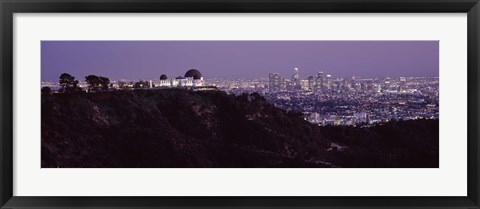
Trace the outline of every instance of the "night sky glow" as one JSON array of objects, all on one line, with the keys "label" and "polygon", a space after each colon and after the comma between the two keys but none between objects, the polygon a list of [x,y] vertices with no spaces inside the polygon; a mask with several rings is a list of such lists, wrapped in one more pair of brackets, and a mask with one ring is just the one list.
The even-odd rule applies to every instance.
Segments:
[{"label": "night sky glow", "polygon": [[254,78],[267,78],[269,73],[279,73],[289,78],[295,66],[300,69],[300,77],[304,78],[310,75],[316,75],[318,71],[322,71],[326,74],[331,74],[335,77],[350,77],[354,74],[358,77],[375,77],[426,76],[431,77],[439,75],[439,41],[434,41],[41,41],[41,63],[42,81],[57,81],[60,74],[66,72],[81,80],[87,75],[94,74],[108,77],[112,80],[126,79],[130,80],[147,79],[158,79],[161,74],[166,74],[170,77],[182,76],[188,69],[195,68],[202,72],[205,78],[249,79]]}]

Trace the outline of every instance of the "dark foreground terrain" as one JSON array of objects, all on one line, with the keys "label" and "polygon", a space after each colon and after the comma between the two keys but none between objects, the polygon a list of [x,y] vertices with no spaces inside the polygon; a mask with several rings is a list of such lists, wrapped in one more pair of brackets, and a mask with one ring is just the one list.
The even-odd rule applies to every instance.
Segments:
[{"label": "dark foreground terrain", "polygon": [[274,107],[258,94],[234,96],[218,91],[197,92],[179,89],[167,89],[152,91],[120,91],[116,92],[42,95],[42,131],[41,135],[42,145],[41,163],[43,168],[90,167],[102,168],[119,167],[125,168],[136,167],[172,167],[234,167],[239,168],[262,167],[438,167],[438,151],[439,127],[438,120],[423,120],[394,122],[370,128],[338,127],[319,127],[308,123],[299,114],[289,113]]}]

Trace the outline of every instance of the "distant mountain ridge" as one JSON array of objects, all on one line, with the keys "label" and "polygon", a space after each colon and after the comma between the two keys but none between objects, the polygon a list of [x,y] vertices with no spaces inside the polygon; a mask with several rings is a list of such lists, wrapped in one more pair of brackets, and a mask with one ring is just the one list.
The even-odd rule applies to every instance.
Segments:
[{"label": "distant mountain ridge", "polygon": [[183,89],[164,89],[159,90],[113,91],[115,92],[42,95],[42,167],[146,168],[153,167],[163,168],[200,167],[268,168],[275,167],[291,168],[300,167],[438,167],[438,120],[424,120],[395,122],[370,128],[338,127],[320,127],[307,123],[300,114],[286,112],[275,107],[258,94],[236,96],[220,91],[194,91]]}]

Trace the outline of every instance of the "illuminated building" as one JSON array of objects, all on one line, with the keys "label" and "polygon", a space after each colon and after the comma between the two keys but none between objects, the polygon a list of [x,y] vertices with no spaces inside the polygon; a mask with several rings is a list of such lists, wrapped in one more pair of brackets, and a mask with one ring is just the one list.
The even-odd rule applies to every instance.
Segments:
[{"label": "illuminated building", "polygon": [[330,90],[331,88],[332,90],[332,77],[329,73],[326,77],[327,77],[326,80],[326,88]]},{"label": "illuminated building", "polygon": [[299,86],[300,85],[299,74],[299,70],[298,68],[294,68],[294,74],[292,76],[292,82],[295,86]]},{"label": "illuminated building", "polygon": [[[191,69],[186,72],[184,76],[179,76],[172,80],[171,85],[173,87],[196,87],[203,86],[203,82],[204,83],[202,74],[197,70],[195,69]],[[161,77],[161,83],[162,83],[162,75]],[[163,81],[165,84],[166,82],[167,81]],[[166,75],[164,78],[166,79]]]},{"label": "illuminated building", "polygon": [[300,80],[300,88],[303,90],[309,90],[309,81],[307,80]]},{"label": "illuminated building", "polygon": [[316,78],[316,81],[315,90],[318,90],[316,91],[323,89],[324,82],[323,77],[323,72],[321,71],[319,72],[318,73],[318,74]]},{"label": "illuminated building", "polygon": [[160,77],[160,81],[159,86],[162,87],[169,87],[171,86],[171,82],[169,81],[167,76],[164,74],[163,73]]},{"label": "illuminated building", "polygon": [[399,90],[400,91],[402,92],[406,90],[406,78],[404,77],[400,77]]},{"label": "illuminated building", "polygon": [[307,77],[308,83],[308,90],[313,91],[315,86],[315,80],[313,76],[309,76]]},{"label": "illuminated building", "polygon": [[277,73],[270,73],[269,76],[269,92],[274,93],[285,90],[286,88],[286,82],[284,78],[284,77]]},{"label": "illuminated building", "polygon": [[199,86],[203,86],[203,77],[201,73],[198,70],[194,69],[190,69],[185,73],[184,77],[187,78],[187,86],[191,86],[195,87]]}]

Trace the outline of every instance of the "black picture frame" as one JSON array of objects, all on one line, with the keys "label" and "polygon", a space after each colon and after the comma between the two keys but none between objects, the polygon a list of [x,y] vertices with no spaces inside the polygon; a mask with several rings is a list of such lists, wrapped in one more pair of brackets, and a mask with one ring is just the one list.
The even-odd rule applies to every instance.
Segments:
[{"label": "black picture frame", "polygon": [[[479,149],[479,126],[478,122],[479,114],[479,62],[480,58],[479,35],[480,5],[478,0],[334,0],[189,0],[87,0],[83,1],[73,0],[0,0],[1,14],[1,50],[0,60],[2,68],[0,76],[1,120],[0,131],[1,135],[0,152],[0,205],[4,208],[138,208],[274,208],[438,208],[479,208]],[[114,13],[118,12],[135,13],[145,13],[163,12],[167,13],[208,12],[256,13],[260,12],[275,13],[283,12],[306,13],[337,13],[341,12],[370,13],[415,13],[419,12],[432,13],[468,13],[468,195],[464,197],[307,197],[27,197],[13,196],[13,153],[12,149],[13,139],[13,111],[15,107],[13,100],[13,13],[81,13],[85,12],[97,13]]]}]

